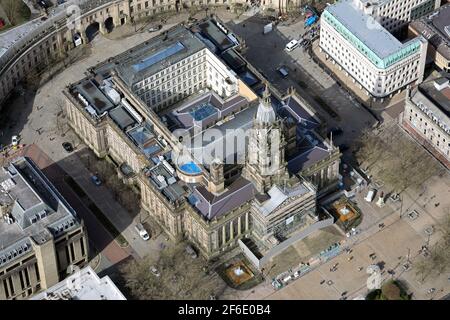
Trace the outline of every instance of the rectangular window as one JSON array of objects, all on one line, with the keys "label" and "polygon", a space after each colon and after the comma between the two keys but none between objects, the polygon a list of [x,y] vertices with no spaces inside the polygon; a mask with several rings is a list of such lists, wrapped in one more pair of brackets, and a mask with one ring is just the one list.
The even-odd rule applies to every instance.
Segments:
[{"label": "rectangular window", "polygon": [[37,263],[35,263],[35,272],[37,281],[40,281],[40,276]]}]

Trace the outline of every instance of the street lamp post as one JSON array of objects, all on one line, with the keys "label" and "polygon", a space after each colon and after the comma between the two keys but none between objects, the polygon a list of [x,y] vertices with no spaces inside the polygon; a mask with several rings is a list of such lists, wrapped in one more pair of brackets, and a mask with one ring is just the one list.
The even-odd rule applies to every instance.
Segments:
[{"label": "street lamp post", "polygon": [[403,197],[400,195],[399,194],[400,200],[400,220],[402,217],[403,202]]}]

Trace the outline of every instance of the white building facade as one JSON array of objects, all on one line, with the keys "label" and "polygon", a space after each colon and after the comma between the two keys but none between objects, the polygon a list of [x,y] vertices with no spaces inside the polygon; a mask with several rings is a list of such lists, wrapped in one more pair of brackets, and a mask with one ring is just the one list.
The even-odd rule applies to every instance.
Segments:
[{"label": "white building facade", "polygon": [[238,88],[238,82],[236,76],[233,71],[228,69],[209,49],[205,48],[197,52],[176,63],[169,65],[162,70],[154,74],[150,74],[145,78],[133,85],[134,90],[143,101],[157,111],[199,91],[205,88],[210,88],[223,98],[228,98],[237,92]]},{"label": "white building facade", "polygon": [[426,58],[427,42],[422,36],[402,43],[392,35],[375,20],[361,10],[350,0],[345,0],[328,7],[321,16],[320,50],[325,52],[327,58],[331,58],[333,62],[338,64],[340,68],[345,70],[347,76],[351,76],[354,83],[358,83],[360,88],[365,90],[367,95],[371,95],[377,98],[383,98],[409,85],[422,82]]},{"label": "white building facade", "polygon": [[431,12],[440,6],[440,0],[383,0],[379,1],[367,0],[354,0],[354,5],[366,14],[370,15],[382,25],[387,30],[392,33],[396,32],[407,25],[411,21],[419,18]]},{"label": "white building facade", "polygon": [[449,79],[442,78],[437,80],[425,82],[417,88],[413,90],[408,94],[402,119],[402,124],[404,128],[448,168],[450,168],[450,98],[450,88]]}]

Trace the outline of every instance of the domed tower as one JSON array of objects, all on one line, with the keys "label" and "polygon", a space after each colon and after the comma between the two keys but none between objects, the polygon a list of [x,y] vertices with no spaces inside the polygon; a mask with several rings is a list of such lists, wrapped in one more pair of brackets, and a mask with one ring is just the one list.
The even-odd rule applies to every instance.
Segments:
[{"label": "domed tower", "polygon": [[282,130],[282,122],[277,117],[275,111],[272,106],[269,89],[266,83],[266,87],[254,118],[253,125],[249,135],[249,143],[247,153],[247,161],[243,171],[243,176],[252,181],[259,192],[264,193],[268,191],[272,185],[280,182],[288,177],[285,160],[285,145],[284,136]]}]

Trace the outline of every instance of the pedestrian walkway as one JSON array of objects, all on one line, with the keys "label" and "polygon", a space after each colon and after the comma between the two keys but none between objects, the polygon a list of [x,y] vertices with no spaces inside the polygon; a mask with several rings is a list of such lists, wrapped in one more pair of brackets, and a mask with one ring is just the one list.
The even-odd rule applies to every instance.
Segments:
[{"label": "pedestrian walkway", "polygon": [[103,253],[111,263],[118,263],[129,256],[129,252],[121,248],[118,245],[107,231],[99,222],[92,213],[80,200],[67,184],[64,183],[64,172],[60,166],[52,161],[40,148],[35,145],[27,145],[18,156],[26,156],[31,158],[44,173],[48,179],[52,182],[65,199],[67,200],[77,213],[83,220],[88,232],[88,236],[90,243],[94,243],[98,250],[101,250]]},{"label": "pedestrian walkway", "polygon": [[[139,218],[139,216],[131,217],[130,213],[121,206],[114,198],[109,189],[105,186],[97,186],[92,183],[91,179],[92,173],[86,169],[76,154],[62,159],[59,164],[75,181],[83,190],[95,204],[105,215],[108,219],[121,234],[131,246],[133,250],[132,254],[137,258],[143,258],[150,252],[151,248],[147,243],[140,238],[134,229],[134,226]],[[80,152],[82,151],[79,147],[76,152]]]}]

